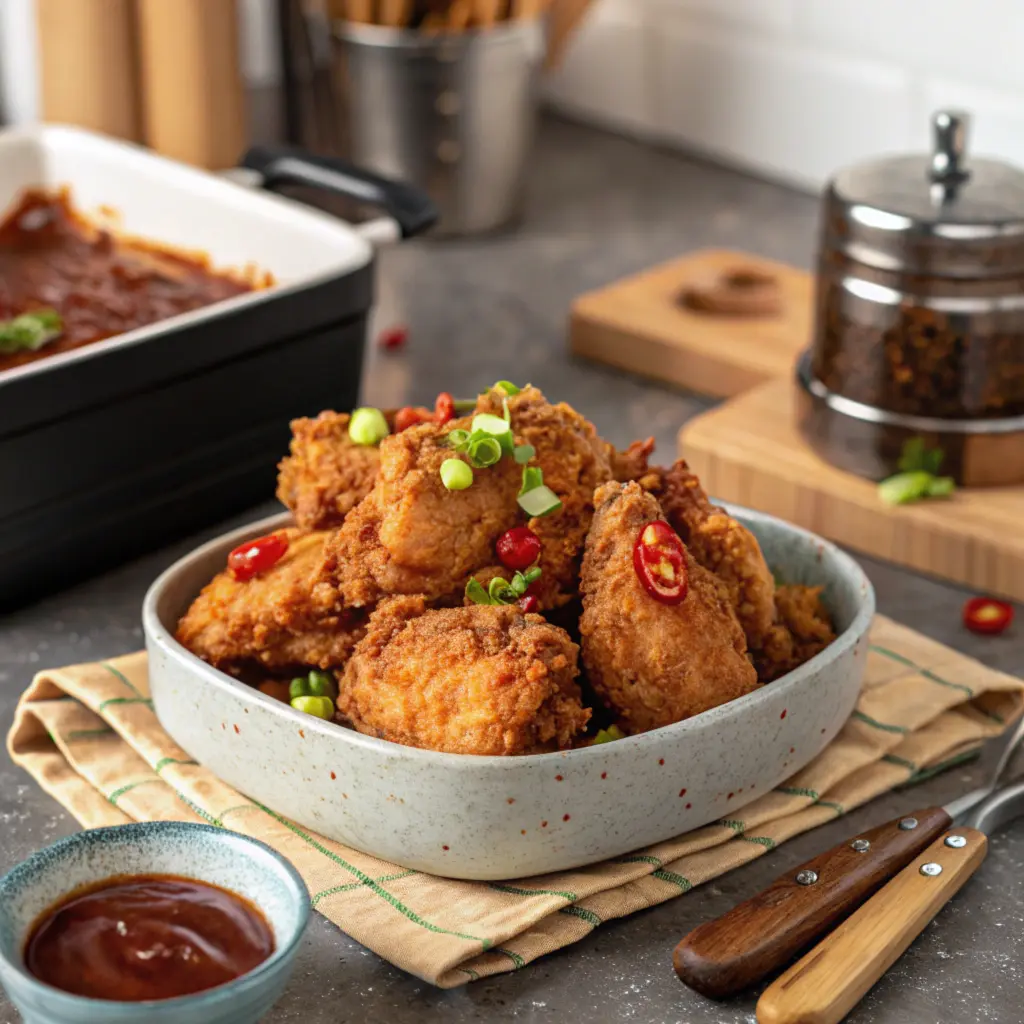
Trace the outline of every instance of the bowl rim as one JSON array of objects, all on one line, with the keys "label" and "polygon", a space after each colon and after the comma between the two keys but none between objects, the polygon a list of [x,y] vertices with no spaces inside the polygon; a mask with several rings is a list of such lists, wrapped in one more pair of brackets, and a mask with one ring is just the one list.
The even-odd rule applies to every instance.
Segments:
[{"label": "bowl rim", "polygon": [[[276,869],[293,889],[298,912],[297,926],[285,942],[279,943],[271,955],[247,972],[223,984],[193,993],[165,999],[136,1001],[105,1000],[71,993],[41,981],[25,968],[22,956],[17,959],[7,956],[0,947],[0,960],[6,969],[18,976],[21,988],[32,990],[51,1004],[77,1010],[84,1006],[109,1013],[111,1020],[123,1019],[128,1011],[158,1014],[193,1007],[199,1003],[217,1004],[237,997],[240,991],[257,987],[264,977],[293,956],[305,932],[311,912],[311,904],[306,884],[293,864],[280,853],[262,841],[227,828],[203,823],[155,820],[80,830],[37,850],[15,865],[0,878],[0,898],[12,886],[20,883],[23,876],[31,876],[39,862],[62,855],[84,842],[102,842],[105,836],[124,836],[131,833],[176,832],[202,833],[235,846],[238,853],[253,859],[256,853]],[[182,873],[182,877],[205,881],[199,874]],[[23,951],[28,932],[19,937],[19,947]]]},{"label": "bowl rim", "polygon": [[836,660],[868,634],[876,611],[875,589],[861,566],[847,553],[823,537],[771,515],[727,502],[717,503],[746,524],[764,523],[782,527],[835,560],[842,578],[861,594],[858,610],[847,628],[827,647],[798,668],[745,695],[680,722],[618,740],[613,744],[601,744],[561,751],[516,756],[460,754],[428,750],[369,736],[296,710],[204,662],[178,642],[159,617],[158,606],[166,590],[182,574],[217,550],[227,551],[249,539],[294,524],[290,513],[284,512],[252,522],[211,539],[175,561],[158,576],[148,589],[142,605],[143,630],[148,642],[210,684],[229,690],[239,699],[290,719],[303,729],[331,737],[377,755],[402,757],[427,765],[466,770],[561,763],[568,759],[600,758],[610,749],[622,751],[675,738],[682,742],[688,734],[749,713],[778,694],[798,690],[805,680],[825,665]]}]

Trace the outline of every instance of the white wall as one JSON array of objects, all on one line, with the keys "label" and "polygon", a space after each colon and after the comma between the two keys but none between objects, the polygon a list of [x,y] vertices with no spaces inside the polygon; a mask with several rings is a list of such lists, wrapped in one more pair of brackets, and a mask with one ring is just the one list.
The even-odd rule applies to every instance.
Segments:
[{"label": "white wall", "polygon": [[548,91],[553,101],[579,117],[691,149],[815,189],[838,167],[865,157],[893,151],[921,150],[930,145],[929,115],[941,105],[962,105],[974,114],[971,150],[1004,157],[1024,165],[1024,0],[599,0]]},{"label": "white wall", "polygon": [[[1002,156],[1024,165],[1024,0],[597,0],[560,71],[547,83],[550,100],[573,114],[622,131],[699,151],[801,185],[818,188],[835,168],[868,156],[929,146],[929,114],[941,105],[963,105],[975,113],[971,150]],[[37,117],[33,0],[0,0],[0,93],[18,121]],[[278,74],[272,0],[241,0],[244,67],[251,82],[272,82]]]}]

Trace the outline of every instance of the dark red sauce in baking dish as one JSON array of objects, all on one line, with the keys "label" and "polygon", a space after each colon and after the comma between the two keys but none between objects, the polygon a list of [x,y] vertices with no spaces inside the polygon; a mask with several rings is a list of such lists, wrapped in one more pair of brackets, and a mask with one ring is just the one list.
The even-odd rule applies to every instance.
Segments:
[{"label": "dark red sauce in baking dish", "polygon": [[36,351],[0,352],[0,371],[107,338],[274,283],[268,274],[233,275],[212,270],[208,259],[200,254],[176,252],[157,243],[121,238],[89,222],[72,208],[69,191],[26,190],[0,224],[0,322],[43,308],[56,309],[63,321],[63,334]]},{"label": "dark red sauce in baking dish", "polygon": [[27,971],[43,982],[73,994],[100,999],[122,1001],[158,1000],[191,994],[231,981],[259,965],[274,952],[273,934],[261,911],[238,895],[204,882],[168,875],[117,876],[72,893],[41,916],[32,931],[24,952]]}]

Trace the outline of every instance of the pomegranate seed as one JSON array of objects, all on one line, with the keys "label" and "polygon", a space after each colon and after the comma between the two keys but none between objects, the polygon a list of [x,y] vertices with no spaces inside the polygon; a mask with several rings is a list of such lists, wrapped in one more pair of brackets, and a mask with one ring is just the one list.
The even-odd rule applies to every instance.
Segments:
[{"label": "pomegranate seed", "polygon": [[287,537],[279,534],[272,534],[243,543],[228,555],[228,567],[237,581],[246,581],[272,567],[287,551],[289,544]]},{"label": "pomegranate seed", "polygon": [[519,526],[506,531],[497,541],[496,550],[502,565],[509,569],[520,571],[525,570],[535,563],[540,556],[542,547],[540,539],[527,526]]}]

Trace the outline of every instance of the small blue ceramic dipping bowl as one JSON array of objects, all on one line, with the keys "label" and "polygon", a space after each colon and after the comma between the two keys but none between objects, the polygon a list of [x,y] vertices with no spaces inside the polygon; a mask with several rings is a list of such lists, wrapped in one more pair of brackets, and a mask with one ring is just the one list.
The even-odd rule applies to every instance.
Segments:
[{"label": "small blue ceramic dipping bowl", "polygon": [[[279,998],[289,978],[310,911],[307,887],[290,863],[265,844],[230,831],[206,825],[171,822],[153,822],[84,831],[61,840],[27,858],[0,880],[0,981],[27,1024],[246,1024],[257,1022]],[[236,893],[261,908],[275,936],[275,952],[253,970],[226,984],[191,995],[158,1001],[122,1002],[92,999],[71,994],[40,982],[24,969],[23,952],[31,928],[40,916],[74,890],[116,875],[167,874],[208,882]]]}]

